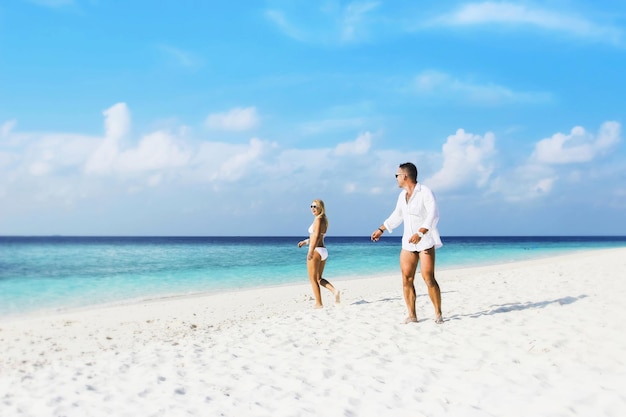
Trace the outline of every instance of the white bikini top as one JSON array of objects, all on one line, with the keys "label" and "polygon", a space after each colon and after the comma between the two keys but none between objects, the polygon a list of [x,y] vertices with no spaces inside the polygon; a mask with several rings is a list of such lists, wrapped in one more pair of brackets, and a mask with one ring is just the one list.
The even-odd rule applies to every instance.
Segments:
[{"label": "white bikini top", "polygon": [[[313,233],[314,229],[313,228],[313,224],[315,223],[312,223],[309,228],[308,231],[309,234]],[[324,237],[326,233],[322,233],[322,237]]]}]

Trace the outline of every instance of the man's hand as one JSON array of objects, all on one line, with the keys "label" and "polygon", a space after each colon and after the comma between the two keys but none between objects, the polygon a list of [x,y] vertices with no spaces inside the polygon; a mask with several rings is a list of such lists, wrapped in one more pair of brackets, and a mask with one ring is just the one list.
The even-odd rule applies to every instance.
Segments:
[{"label": "man's hand", "polygon": [[409,243],[416,244],[421,240],[421,237],[416,233],[411,236],[409,240]]}]

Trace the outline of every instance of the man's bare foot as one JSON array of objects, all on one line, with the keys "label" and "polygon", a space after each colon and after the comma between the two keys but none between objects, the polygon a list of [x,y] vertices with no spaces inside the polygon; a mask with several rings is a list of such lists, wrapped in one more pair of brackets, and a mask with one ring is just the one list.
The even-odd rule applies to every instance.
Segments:
[{"label": "man's bare foot", "polygon": [[418,321],[417,317],[407,317],[405,320],[404,324],[413,323],[417,323]]},{"label": "man's bare foot", "polygon": [[437,324],[443,324],[444,322],[442,315],[438,315],[437,317],[436,315],[435,322]]},{"label": "man's bare foot", "polygon": [[338,304],[340,303],[340,296],[341,294],[339,290],[336,290],[334,294],[335,298],[335,303]]}]

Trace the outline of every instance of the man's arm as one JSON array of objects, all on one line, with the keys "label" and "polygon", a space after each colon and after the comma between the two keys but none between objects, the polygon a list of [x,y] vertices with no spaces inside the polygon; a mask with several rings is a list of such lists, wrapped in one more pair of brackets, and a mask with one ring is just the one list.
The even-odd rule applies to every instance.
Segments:
[{"label": "man's arm", "polygon": [[426,217],[420,229],[421,233],[425,234],[435,226],[437,222],[439,217],[438,208],[434,195],[430,189],[424,187],[423,191],[425,192],[423,203],[426,210]]}]

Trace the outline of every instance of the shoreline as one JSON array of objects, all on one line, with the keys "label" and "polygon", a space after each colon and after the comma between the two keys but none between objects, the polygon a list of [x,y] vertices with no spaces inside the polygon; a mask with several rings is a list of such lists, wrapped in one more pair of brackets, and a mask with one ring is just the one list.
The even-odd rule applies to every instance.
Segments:
[{"label": "shoreline", "polygon": [[[311,288],[306,277],[306,271],[304,271],[301,282],[293,282],[238,288],[209,290],[183,294],[179,293],[156,295],[148,295],[144,297],[73,307],[54,307],[36,310],[30,310],[22,313],[0,314],[0,324],[17,320],[25,320],[58,315],[78,313],[94,310],[127,307],[140,304],[181,300],[191,300],[204,297],[227,296],[249,291],[254,292],[260,292],[287,287],[294,287],[305,292]],[[573,256],[587,251],[583,249],[565,249],[565,250],[553,253],[546,253],[527,259],[517,259],[509,261],[498,259],[470,265],[461,265],[437,267],[437,278],[441,275],[452,275],[457,271],[474,270],[496,268],[539,262],[565,256]],[[401,281],[399,266],[392,271],[373,273],[364,277],[349,275],[332,276],[327,279],[337,283],[367,280],[391,279],[396,278],[400,289]],[[590,251],[602,251],[622,248],[591,248]]]},{"label": "shoreline", "polygon": [[[304,283],[308,282],[305,263],[301,260],[302,254],[292,243],[285,245],[281,239],[255,244],[251,247],[251,259],[237,260],[227,269],[229,250],[224,250],[220,241],[203,239],[190,245],[159,240],[132,238],[133,244],[120,246],[118,241],[106,243],[99,238],[90,238],[88,243],[77,241],[68,246],[49,242],[52,246],[34,241],[16,245],[2,246],[7,263],[0,273],[0,321],[25,315],[51,314],[96,306],[120,305],[152,299],[215,293]],[[478,238],[465,238],[449,242],[438,253],[437,271],[505,263],[547,257],[584,250],[621,246],[626,248],[626,239],[617,239],[611,243],[601,240],[574,238],[564,239],[506,238],[501,241]],[[381,246],[366,239],[342,241],[333,248],[331,262],[326,269],[326,276],[332,281],[386,274],[398,274],[398,245],[388,243]],[[282,255],[280,261],[266,262],[267,256],[276,256],[276,251]],[[248,244],[235,238],[229,238],[232,244]],[[72,256],[78,251],[82,256]]]},{"label": "shoreline", "polygon": [[313,310],[309,283],[222,293],[186,296],[62,312],[36,317],[0,320],[0,394],[0,402],[9,415],[47,416],[94,415],[279,415],[302,416],[325,415],[461,415],[591,415],[622,416],[626,401],[620,382],[626,373],[626,338],[621,329],[626,312],[625,293],[626,248],[610,248],[511,263],[438,271],[436,275],[442,290],[444,325],[435,325],[433,310],[421,279],[416,279],[418,324],[402,324],[406,314],[399,273],[331,282],[342,291],[342,305],[333,306],[331,293],[322,289],[325,309]]}]

